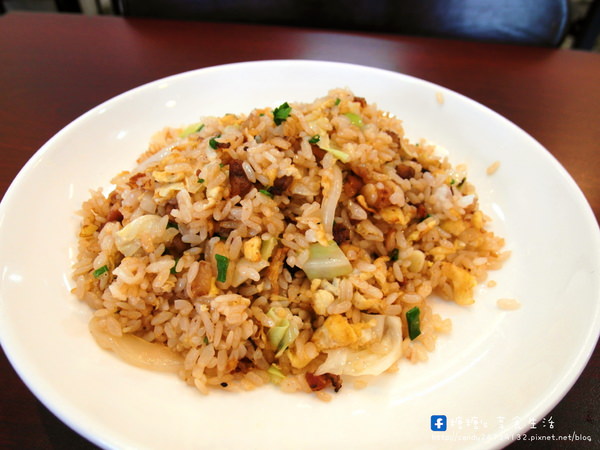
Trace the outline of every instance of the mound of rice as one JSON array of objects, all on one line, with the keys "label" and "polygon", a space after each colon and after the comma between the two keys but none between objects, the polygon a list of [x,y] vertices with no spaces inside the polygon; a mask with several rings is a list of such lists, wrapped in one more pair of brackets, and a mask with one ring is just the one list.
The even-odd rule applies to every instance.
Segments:
[{"label": "mound of rice", "polygon": [[352,376],[357,386],[370,377],[396,370],[398,360],[424,361],[435,346],[437,335],[451,330],[451,322],[432,312],[429,299],[433,294],[465,306],[473,303],[473,287],[486,279],[487,271],[499,268],[509,253],[501,251],[505,241],[487,229],[489,220],[479,209],[475,189],[467,180],[465,167],[454,167],[426,141],[411,143],[404,135],[401,121],[347,90],[337,89],[309,104],[283,104],[277,108],[256,109],[246,115],[210,117],[184,128],[168,128],[156,134],[134,170],[120,173],[112,181],[116,188],[106,196],[99,189],[83,204],[78,261],[74,267],[75,295],[95,310],[89,327],[98,344],[130,363],[150,369],[172,371],[205,394],[212,387],[229,390],[250,389],[271,381],[286,391],[318,392],[325,399],[329,389],[337,390]]}]

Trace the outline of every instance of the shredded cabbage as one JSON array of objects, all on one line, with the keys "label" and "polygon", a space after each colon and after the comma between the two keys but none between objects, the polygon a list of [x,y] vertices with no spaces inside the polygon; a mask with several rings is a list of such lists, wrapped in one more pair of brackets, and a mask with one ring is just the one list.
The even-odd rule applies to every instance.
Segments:
[{"label": "shredded cabbage", "polygon": [[302,269],[310,280],[317,278],[330,280],[337,277],[347,275],[352,272],[352,265],[338,245],[334,241],[330,241],[328,245],[324,246],[319,243],[314,243],[309,246],[309,259],[303,264]]},{"label": "shredded cabbage", "polygon": [[273,309],[271,309],[267,312],[267,316],[275,322],[275,325],[269,329],[267,336],[272,347],[277,351],[275,357],[280,357],[296,338],[299,334],[299,330],[293,322],[287,318],[282,318],[277,315]]},{"label": "shredded cabbage", "polygon": [[133,256],[142,246],[142,239],[155,245],[162,242],[169,242],[179,231],[174,228],[167,228],[168,222],[168,216],[163,217],[149,214],[136,218],[115,234],[115,244],[118,250],[125,256]]},{"label": "shredded cabbage", "polygon": [[319,366],[315,374],[320,375],[326,373],[355,376],[370,375],[379,375],[391,367],[402,356],[402,326],[401,319],[395,316],[373,315],[363,314],[363,320],[376,320],[376,333],[382,333],[380,338],[366,347],[356,349],[349,347],[338,348],[325,351],[327,358],[325,362]]}]

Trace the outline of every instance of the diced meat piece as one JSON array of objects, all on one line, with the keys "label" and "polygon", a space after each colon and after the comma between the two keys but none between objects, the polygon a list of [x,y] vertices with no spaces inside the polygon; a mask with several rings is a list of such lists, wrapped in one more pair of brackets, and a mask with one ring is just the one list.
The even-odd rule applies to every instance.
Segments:
[{"label": "diced meat piece", "polygon": [[293,181],[293,177],[287,175],[275,179],[273,186],[268,189],[269,192],[274,195],[282,195],[286,191]]},{"label": "diced meat piece", "polygon": [[311,144],[311,148],[314,156],[315,156],[316,160],[318,161],[322,160],[326,153],[326,151],[322,149],[317,145],[315,144]]},{"label": "diced meat piece", "polygon": [[121,213],[117,207],[112,207],[107,216],[107,222],[115,222],[113,221],[119,222],[123,220],[123,214]]},{"label": "diced meat piece", "polygon": [[228,148],[232,145],[228,142],[219,142],[215,140],[215,146],[220,149],[221,148]]},{"label": "diced meat piece", "polygon": [[421,203],[417,205],[416,206],[416,213],[415,217],[419,220],[422,220],[426,218],[428,213],[427,212],[426,207]]},{"label": "diced meat piece", "polygon": [[395,147],[400,148],[402,143],[400,136],[396,133],[392,131],[387,131],[387,134],[390,136]]},{"label": "diced meat piece", "polygon": [[349,172],[346,177],[343,186],[343,191],[347,197],[352,198],[356,196],[360,191],[364,185],[362,178],[352,172]]},{"label": "diced meat piece", "polygon": [[340,376],[334,374],[329,373],[325,374],[328,375],[335,392],[337,393],[342,387],[342,380]]},{"label": "diced meat piece", "polygon": [[401,163],[396,167],[396,172],[401,178],[405,179],[409,179],[414,177],[416,172],[414,168],[408,165]]},{"label": "diced meat piece", "polygon": [[308,384],[312,391],[319,391],[324,389],[329,386],[333,387],[335,392],[337,392],[341,389],[342,385],[342,381],[340,376],[335,374],[327,373],[320,375],[316,375],[313,373],[308,372],[305,374],[305,378]]},{"label": "diced meat piece", "polygon": [[343,224],[339,223],[335,223],[333,226],[333,237],[335,242],[339,245],[348,240],[349,240],[350,236],[350,230]]},{"label": "diced meat piece", "polygon": [[252,361],[246,357],[244,357],[237,362],[237,365],[233,371],[236,373],[240,373],[244,374],[248,373],[252,369],[254,365]]},{"label": "diced meat piece", "polygon": [[367,104],[366,99],[362,97],[354,96],[353,98],[353,102],[355,102],[360,103],[361,107],[365,107]]},{"label": "diced meat piece", "polygon": [[329,380],[325,375],[316,375],[312,373],[308,372],[304,375],[309,386],[312,391],[318,391],[322,390],[327,387]]},{"label": "diced meat piece", "polygon": [[199,264],[198,272],[191,284],[191,290],[193,298],[200,297],[206,295],[210,292],[213,274],[211,264],[205,261],[200,261]]},{"label": "diced meat piece", "polygon": [[182,241],[180,234],[176,234],[173,238],[167,248],[168,248],[170,254],[176,257],[180,257],[186,250],[190,248],[190,245]]},{"label": "diced meat piece", "polygon": [[243,198],[248,192],[252,189],[253,185],[248,179],[242,166],[242,162],[236,159],[232,159],[229,164],[229,179],[231,190],[230,194],[232,198],[237,195]]}]

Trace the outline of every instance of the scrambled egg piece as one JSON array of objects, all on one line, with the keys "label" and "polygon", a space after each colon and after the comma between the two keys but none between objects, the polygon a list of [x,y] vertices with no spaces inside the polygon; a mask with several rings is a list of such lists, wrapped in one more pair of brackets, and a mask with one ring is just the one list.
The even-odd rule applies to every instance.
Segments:
[{"label": "scrambled egg piece", "polygon": [[406,225],[409,221],[409,219],[398,206],[389,206],[381,209],[380,214],[383,220],[388,223],[393,224],[397,223],[401,225]]},{"label": "scrambled egg piece", "polygon": [[484,224],[484,220],[483,215],[481,211],[477,211],[473,213],[471,220],[472,225],[477,229],[482,229]]},{"label": "scrambled egg piece", "polygon": [[474,303],[473,290],[477,283],[475,277],[466,270],[450,263],[444,263],[442,267],[442,272],[449,280],[452,285],[454,293],[454,301],[460,305],[469,305]]},{"label": "scrambled egg piece", "polygon": [[165,171],[152,171],[152,177],[158,182],[171,183],[183,180],[185,174],[181,173],[173,173]]},{"label": "scrambled egg piece", "polygon": [[344,316],[337,314],[335,314],[328,317],[320,328],[316,330],[313,335],[312,340],[319,350],[337,348],[351,345],[359,339],[354,329]]},{"label": "scrambled egg piece", "polygon": [[88,224],[88,225],[82,227],[81,231],[80,232],[80,237],[88,237],[93,235],[96,230],[97,232],[98,227],[96,225],[92,224]]},{"label": "scrambled egg piece", "polygon": [[467,225],[464,221],[460,220],[445,220],[440,223],[440,227],[445,231],[455,236],[459,236],[461,233],[467,229]]},{"label": "scrambled egg piece", "polygon": [[286,353],[289,359],[291,364],[294,368],[301,369],[303,368],[314,359],[310,357],[305,354],[301,355],[297,355],[290,349],[288,349],[287,353]]},{"label": "scrambled egg piece", "polygon": [[343,347],[351,347],[359,345],[363,345],[372,338],[371,334],[367,332],[375,324],[367,323],[358,323],[350,324],[345,316],[338,314],[333,314],[327,318],[321,327],[315,331],[311,340],[315,343],[319,351],[333,349]]},{"label": "scrambled egg piece", "polygon": [[257,262],[262,259],[261,252],[262,239],[258,235],[246,241],[243,245],[243,251],[244,257],[248,260],[253,262]]},{"label": "scrambled egg piece", "polygon": [[323,316],[327,315],[327,309],[334,301],[334,295],[330,292],[323,289],[319,289],[315,294],[313,298],[313,308],[316,313]]},{"label": "scrambled egg piece", "polygon": [[438,220],[434,217],[428,217],[422,222],[425,226],[418,229],[412,232],[407,238],[408,241],[416,241],[420,239],[423,235],[437,226]]},{"label": "scrambled egg piece", "polygon": [[363,295],[358,292],[354,292],[353,299],[352,297],[352,302],[355,307],[360,310],[368,310],[373,308],[379,304],[380,300],[376,298],[371,297],[371,298],[364,297]]}]

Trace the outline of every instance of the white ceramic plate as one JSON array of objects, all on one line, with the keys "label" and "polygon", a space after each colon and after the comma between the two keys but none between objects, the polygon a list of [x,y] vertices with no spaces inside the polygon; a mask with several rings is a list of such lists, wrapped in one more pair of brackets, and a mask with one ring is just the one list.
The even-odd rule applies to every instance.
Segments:
[{"label": "white ceramic plate", "polygon": [[[13,182],[0,207],[0,335],[3,348],[14,367],[35,395],[63,421],[99,446],[139,449],[190,448],[498,448],[510,443],[511,435],[528,428],[529,419],[541,420],[572,386],[591,354],[600,330],[600,232],[588,204],[572,179],[539,143],[513,124],[483,106],[447,89],[401,74],[354,65],[303,61],[273,61],[226,65],[181,74],[138,87],[95,108],[63,129],[36,153]],[[398,374],[384,376],[364,390],[344,389],[328,404],[309,396],[284,394],[271,386],[240,394],[214,392],[205,398],[174,376],[154,373],[131,367],[98,348],[86,329],[91,312],[71,295],[70,265],[74,258],[78,220],[74,213],[93,187],[106,186],[116,172],[132,167],[154,132],[167,125],[177,126],[194,122],[202,116],[249,112],[254,107],[277,106],[284,101],[310,101],[335,87],[346,87],[403,119],[409,137],[426,138],[449,149],[452,163],[468,163],[470,179],[477,185],[482,207],[493,219],[496,232],[505,237],[513,256],[502,270],[490,275],[499,284],[494,288],[478,288],[476,305],[467,309],[443,302],[436,303],[439,313],[454,320],[454,332],[442,338],[427,364],[402,363]],[[498,310],[496,300],[503,297],[518,298],[523,308],[510,312]],[[447,415],[447,431],[430,431],[431,415]],[[488,177],[484,170],[497,159],[502,163],[497,173]]]}]

